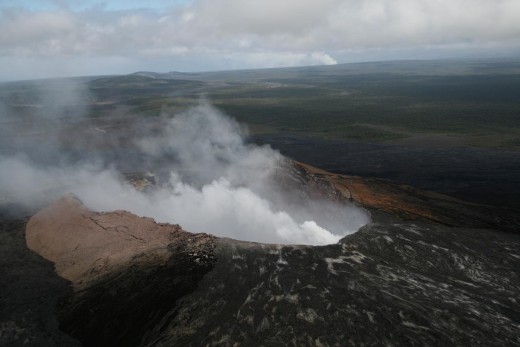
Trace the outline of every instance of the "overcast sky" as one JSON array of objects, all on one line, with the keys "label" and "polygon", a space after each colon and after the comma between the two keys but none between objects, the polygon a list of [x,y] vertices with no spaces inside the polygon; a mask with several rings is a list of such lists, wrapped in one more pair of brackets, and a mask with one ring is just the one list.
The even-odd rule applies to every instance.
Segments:
[{"label": "overcast sky", "polygon": [[117,0],[111,1],[91,0],[0,0],[0,81],[48,77],[127,73],[143,70],[160,72],[173,71],[194,71],[327,64],[377,60],[520,56],[520,0]]}]

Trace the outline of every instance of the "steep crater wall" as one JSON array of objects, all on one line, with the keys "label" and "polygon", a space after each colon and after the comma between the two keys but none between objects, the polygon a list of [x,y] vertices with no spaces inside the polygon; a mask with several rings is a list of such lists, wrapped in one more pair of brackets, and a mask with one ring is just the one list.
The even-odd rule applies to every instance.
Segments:
[{"label": "steep crater wall", "polygon": [[215,237],[205,234],[194,234],[186,232],[176,225],[159,224],[148,218],[143,218],[124,211],[108,213],[98,213],[87,210],[78,199],[69,195],[34,215],[27,224],[26,233],[27,244],[33,251],[54,262],[56,273],[71,281],[75,291],[60,306],[58,313],[61,329],[88,346],[138,345],[147,331],[158,323],[176,304],[177,300],[195,289],[201,278],[212,269],[216,260],[214,255]]}]

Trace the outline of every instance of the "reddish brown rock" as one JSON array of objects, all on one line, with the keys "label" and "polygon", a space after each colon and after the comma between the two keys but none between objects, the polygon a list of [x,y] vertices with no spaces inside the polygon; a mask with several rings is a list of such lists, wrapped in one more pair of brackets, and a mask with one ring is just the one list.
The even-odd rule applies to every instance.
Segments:
[{"label": "reddish brown rock", "polygon": [[167,248],[170,243],[188,234],[177,225],[156,223],[152,218],[139,217],[126,211],[118,211],[106,213],[100,213],[89,211],[74,195],[67,195],[39,212],[31,218],[26,227],[26,240],[29,248],[55,264],[56,271],[60,276],[73,282],[76,287],[84,285],[91,281],[126,265],[131,261],[137,261],[158,264],[165,263],[171,255]]},{"label": "reddish brown rock", "polygon": [[350,200],[373,212],[384,213],[406,221],[420,221],[456,227],[485,228],[517,232],[520,228],[520,218],[515,211],[508,209],[462,201],[446,195],[422,190],[406,185],[398,185],[382,179],[336,174],[299,162],[294,162],[295,166],[301,170],[303,175],[315,186],[330,186],[329,190],[334,190],[339,199]]}]

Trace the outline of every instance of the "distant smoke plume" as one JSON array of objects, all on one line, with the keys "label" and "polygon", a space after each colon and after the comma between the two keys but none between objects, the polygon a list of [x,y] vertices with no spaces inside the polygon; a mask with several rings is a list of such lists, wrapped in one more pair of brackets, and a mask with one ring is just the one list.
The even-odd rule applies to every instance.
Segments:
[{"label": "distant smoke plume", "polygon": [[[274,243],[325,244],[337,242],[344,235],[354,232],[369,221],[367,214],[359,208],[322,201],[303,201],[293,192],[286,192],[278,181],[277,173],[285,167],[286,161],[278,152],[267,146],[261,147],[244,143],[246,129],[205,102],[198,106],[176,115],[163,114],[159,127],[133,134],[134,138],[130,141],[129,160],[141,163],[140,171],[153,170],[156,174],[157,184],[146,191],[138,191],[125,179],[120,171],[124,163],[111,162],[104,153],[92,149],[93,156],[83,156],[77,161],[64,160],[63,146],[46,147],[53,160],[42,165],[28,150],[38,144],[31,139],[18,147],[16,153],[3,153],[0,157],[0,192],[4,203],[14,203],[28,206],[42,204],[67,192],[75,193],[90,209],[101,211],[124,209],[140,215],[152,217],[161,222],[177,223],[188,231],[203,232],[245,240]],[[59,118],[69,111],[53,107],[51,119]],[[6,121],[8,110],[0,121]],[[120,156],[118,162],[125,162]]]}]

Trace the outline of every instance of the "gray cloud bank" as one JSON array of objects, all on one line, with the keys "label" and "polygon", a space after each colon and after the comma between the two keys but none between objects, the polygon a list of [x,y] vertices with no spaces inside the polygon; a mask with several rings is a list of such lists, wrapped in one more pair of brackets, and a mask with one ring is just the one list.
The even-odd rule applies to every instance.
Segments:
[{"label": "gray cloud bank", "polygon": [[[109,11],[100,6],[75,11],[64,8],[54,11],[31,11],[22,7],[4,7],[0,14],[0,63],[10,63],[13,69],[20,70],[25,66],[33,75],[42,74],[44,69],[50,74],[68,73],[77,74],[108,73],[148,67],[149,70],[196,70],[326,64],[366,58],[413,57],[421,55],[445,56],[476,52],[497,54],[518,53],[520,44],[520,2],[513,0],[435,0],[311,0],[307,1],[287,0],[197,0],[170,9]],[[41,65],[26,66],[38,59]]]},{"label": "gray cloud bank", "polygon": [[[166,110],[155,127],[147,127],[145,121],[142,132],[123,134],[130,138],[123,149],[116,143],[107,148],[103,137],[110,137],[115,135],[98,128],[98,138],[90,137],[88,143],[83,143],[77,138],[76,148],[70,146],[70,137],[64,143],[61,135],[79,125],[82,134],[96,128],[86,120],[81,106],[71,112],[71,105],[81,105],[89,93],[83,89],[61,82],[53,94],[51,86],[37,86],[34,93],[37,103],[27,103],[20,109],[30,109],[26,114],[10,109],[8,103],[0,108],[0,121],[4,135],[13,134],[12,139],[3,137],[0,155],[0,205],[16,204],[35,209],[68,192],[74,193],[91,209],[101,211],[122,209],[163,222],[175,223],[192,232],[205,232],[245,240],[275,243],[326,244],[337,242],[342,236],[354,232],[369,221],[368,213],[354,206],[318,200],[302,199],[301,191],[288,189],[280,180],[280,172],[287,169],[287,161],[276,151],[267,146],[261,147],[243,142],[246,129],[205,102],[182,113],[171,114]],[[153,169],[157,184],[144,191],[138,190],[122,177],[121,167],[132,161],[135,170]],[[28,116],[38,118],[35,128],[25,128],[33,119],[23,120]],[[123,150],[116,159],[106,154]],[[82,151],[80,156],[71,156],[71,149]],[[61,93],[62,88],[68,89],[69,93]]]}]

